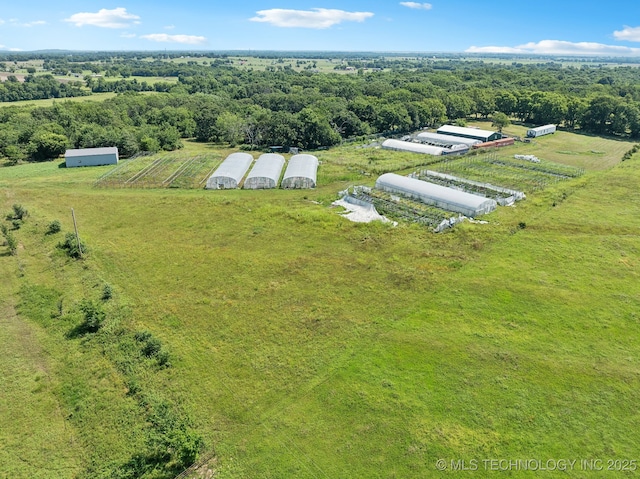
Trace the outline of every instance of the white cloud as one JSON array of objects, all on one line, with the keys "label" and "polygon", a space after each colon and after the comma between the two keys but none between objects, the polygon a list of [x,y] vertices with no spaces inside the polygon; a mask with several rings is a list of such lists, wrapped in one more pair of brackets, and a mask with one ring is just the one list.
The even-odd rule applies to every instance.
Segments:
[{"label": "white cloud", "polygon": [[19,24],[19,26],[25,27],[29,27],[41,25],[45,25],[47,22],[45,21],[40,20],[36,21]]},{"label": "white cloud", "polygon": [[419,9],[428,10],[432,9],[432,4],[428,3],[407,2],[400,2],[400,5],[413,9]]},{"label": "white cloud", "polygon": [[526,53],[521,49],[512,47],[490,46],[481,47],[471,46],[464,52],[471,53]]},{"label": "white cloud", "polygon": [[63,21],[72,23],[79,27],[86,25],[90,25],[105,28],[127,28],[134,24],[139,24],[140,17],[136,15],[128,13],[125,8],[119,7],[112,10],[102,9],[95,13],[81,12],[72,15]]},{"label": "white cloud", "polygon": [[163,33],[157,33],[155,34],[141,35],[141,39],[142,38],[157,42],[176,43],[195,45],[199,44],[203,44],[207,42],[207,38],[203,36],[185,35],[171,35]]},{"label": "white cloud", "polygon": [[308,11],[302,10],[278,9],[262,10],[256,12],[258,16],[249,19],[250,21],[263,22],[280,27],[293,27],[319,29],[324,29],[345,21],[351,21],[362,22],[368,18],[372,17],[374,14],[370,12],[350,12],[334,9],[314,8]]},{"label": "white cloud", "polygon": [[162,27],[166,30],[171,30],[175,29],[175,26],[173,25],[169,25]]},{"label": "white cloud", "polygon": [[18,19],[13,18],[8,20],[8,22],[2,19],[0,19],[0,25],[7,24],[8,26],[17,27],[30,27],[47,24],[47,22],[43,20],[39,20],[30,22],[21,23]]},{"label": "white cloud", "polygon": [[633,27],[625,26],[623,30],[619,31],[614,31],[613,35],[616,39],[636,42],[640,42],[640,27]]},{"label": "white cloud", "polygon": [[544,40],[539,42],[531,42],[514,47],[496,46],[490,46],[482,47],[472,46],[465,51],[469,53],[500,53],[533,54],[568,55],[588,55],[621,56],[640,55],[640,48],[634,48],[602,44],[591,42],[573,42],[554,40]]}]

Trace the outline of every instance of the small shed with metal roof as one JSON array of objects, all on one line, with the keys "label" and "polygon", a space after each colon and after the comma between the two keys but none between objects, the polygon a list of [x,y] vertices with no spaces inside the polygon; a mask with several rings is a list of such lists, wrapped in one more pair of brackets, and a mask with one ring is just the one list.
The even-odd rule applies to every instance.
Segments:
[{"label": "small shed with metal roof", "polygon": [[67,168],[73,167],[90,166],[99,166],[104,165],[117,164],[119,159],[117,147],[103,147],[99,148],[93,148],[71,149],[65,151],[65,164]]}]

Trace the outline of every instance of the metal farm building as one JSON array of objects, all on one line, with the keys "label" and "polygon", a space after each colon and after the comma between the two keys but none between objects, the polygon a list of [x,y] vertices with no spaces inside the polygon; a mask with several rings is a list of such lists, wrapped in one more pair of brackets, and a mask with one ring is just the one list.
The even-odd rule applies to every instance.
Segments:
[{"label": "metal farm building", "polygon": [[556,125],[551,124],[533,128],[528,130],[526,136],[529,138],[533,138],[549,134],[552,134],[556,132]]},{"label": "metal farm building", "polygon": [[460,127],[449,125],[444,125],[437,130],[437,134],[451,135],[453,136],[478,140],[482,142],[487,142],[497,140],[502,138],[502,134],[498,132],[478,129],[465,127]]},{"label": "metal farm building", "polygon": [[488,213],[496,209],[497,205],[495,200],[412,178],[391,173],[387,173],[379,177],[375,185],[376,189],[403,196],[449,211],[456,212],[469,217],[474,217]]},{"label": "metal farm building", "polygon": [[285,189],[305,189],[316,188],[317,171],[319,163],[315,156],[307,154],[299,154],[291,157],[288,163],[282,182],[281,187]]},{"label": "metal farm building", "polygon": [[422,154],[427,154],[437,156],[452,154],[460,154],[464,153],[468,150],[468,146],[460,144],[454,145],[448,148],[404,141],[392,139],[387,139],[382,144],[382,148],[391,150],[417,153]]},{"label": "metal farm building", "polygon": [[74,149],[66,150],[65,155],[65,163],[67,168],[71,167],[92,166],[97,166],[113,164],[117,164],[119,159],[117,147],[104,147],[100,148],[94,148]]},{"label": "metal farm building", "polygon": [[447,147],[460,144],[472,147],[473,145],[481,142],[480,140],[460,137],[429,132],[422,132],[415,137],[422,142],[438,146]]},{"label": "metal farm building", "polygon": [[206,184],[206,189],[233,189],[238,187],[243,178],[253,161],[253,157],[247,153],[233,153],[228,156],[209,178]]},{"label": "metal farm building", "polygon": [[260,156],[251,170],[244,182],[243,188],[248,189],[271,189],[277,187],[285,162],[285,158],[281,155],[273,153],[267,153]]}]

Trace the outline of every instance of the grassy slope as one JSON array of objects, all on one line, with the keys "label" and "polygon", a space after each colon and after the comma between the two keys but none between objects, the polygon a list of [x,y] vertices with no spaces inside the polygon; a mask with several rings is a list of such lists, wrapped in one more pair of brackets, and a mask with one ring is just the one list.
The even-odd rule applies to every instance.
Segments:
[{"label": "grassy slope", "polygon": [[[359,176],[353,172],[340,176],[341,162],[361,154],[339,149],[324,153],[319,189],[313,192],[181,191],[93,190],[89,184],[106,169],[61,170],[48,163],[0,170],[4,210],[19,201],[32,211],[31,225],[16,233],[25,246],[17,258],[0,257],[4,271],[15,270],[21,261],[24,278],[13,277],[8,302],[21,283],[67,286],[74,293],[94,287],[95,279],[72,263],[52,275],[48,254],[56,240],[40,238],[45,222],[58,218],[70,230],[69,207],[75,207],[84,240],[93,248],[87,271],[111,283],[130,312],[127,321],[160,337],[174,354],[174,368],[146,381],[182,402],[209,444],[216,447],[219,477],[422,477],[434,474],[436,458],[632,457],[638,442],[639,417],[631,408],[638,401],[637,322],[638,187],[640,176],[637,160],[537,194],[516,208],[503,208],[488,217],[490,225],[467,225],[437,236],[415,226],[355,225],[340,219],[325,204],[338,188],[323,178],[324,170],[334,181]],[[57,363],[52,375],[62,385],[47,396],[67,409],[73,401],[59,391],[81,379],[89,397],[110,404],[110,414],[48,423],[52,429],[76,428],[78,449],[61,446],[49,460],[72,469],[102,460],[92,449],[111,450],[105,460],[112,460],[128,447],[135,447],[138,424],[127,424],[129,405],[116,374],[83,373],[78,364]],[[51,342],[51,362],[79,352],[80,345],[55,334],[46,335],[29,321],[19,327],[35,328],[42,343]],[[3,395],[12,403],[29,393],[27,384],[15,384]],[[31,407],[41,419],[56,418],[51,407]],[[26,357],[17,363],[28,372],[37,367],[37,359]],[[36,457],[43,452],[36,446],[22,446]],[[102,359],[91,351],[81,350],[98,364]],[[7,455],[14,470],[22,464],[12,455]],[[39,438],[47,434],[45,427],[36,427]]]}]

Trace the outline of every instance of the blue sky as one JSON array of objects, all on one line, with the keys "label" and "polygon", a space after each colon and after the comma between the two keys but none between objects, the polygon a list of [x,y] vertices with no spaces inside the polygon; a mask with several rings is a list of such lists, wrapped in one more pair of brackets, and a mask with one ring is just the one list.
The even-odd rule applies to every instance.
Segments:
[{"label": "blue sky", "polygon": [[0,51],[25,51],[47,49],[102,50],[305,50],[419,52],[500,52],[554,54],[592,54],[614,56],[640,56],[640,2],[633,0],[611,0],[607,2],[564,0],[510,1],[504,0],[480,1],[433,0],[429,3],[421,2],[337,0],[293,1],[283,0],[228,2],[193,0],[133,0],[67,1],[32,0],[5,2],[0,9]]}]

